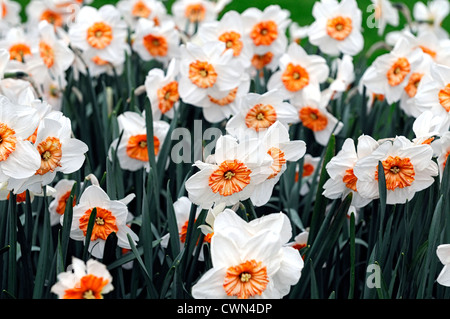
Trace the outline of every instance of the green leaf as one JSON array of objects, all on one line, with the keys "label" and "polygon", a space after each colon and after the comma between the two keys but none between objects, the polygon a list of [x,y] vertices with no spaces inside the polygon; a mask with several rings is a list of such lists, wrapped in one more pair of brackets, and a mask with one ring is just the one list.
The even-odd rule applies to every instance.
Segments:
[{"label": "green leaf", "polygon": [[97,209],[98,208],[94,207],[91,212],[89,219],[86,233],[82,258],[86,262],[89,257],[89,256],[88,252],[91,240],[92,233],[97,213]]}]

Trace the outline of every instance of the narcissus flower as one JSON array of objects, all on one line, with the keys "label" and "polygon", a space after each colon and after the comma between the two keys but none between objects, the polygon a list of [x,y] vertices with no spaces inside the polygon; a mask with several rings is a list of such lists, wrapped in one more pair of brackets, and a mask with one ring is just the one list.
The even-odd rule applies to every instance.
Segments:
[{"label": "narcissus flower", "polygon": [[[139,240],[137,235],[127,225],[127,220],[129,212],[127,206],[134,197],[134,193],[129,195],[123,199],[119,200],[111,200],[104,190],[97,185],[94,184],[87,187],[81,195],[78,203],[73,209],[73,217],[70,236],[73,240],[84,241],[87,234],[89,220],[94,207],[96,210],[96,216],[88,248],[89,252],[96,258],[102,258],[106,240],[111,233],[116,233],[118,240],[117,245],[122,248],[131,249],[127,234],[135,243]],[[64,214],[61,218],[61,223],[63,222]]]},{"label": "narcissus flower", "polygon": [[270,78],[267,84],[267,89],[272,90],[277,89],[281,90],[286,99],[290,99],[314,95],[319,95],[320,89],[320,84],[324,82],[328,77],[329,73],[329,68],[324,58],[317,55],[308,55],[304,49],[294,42],[289,45],[286,53],[282,55],[279,61],[279,70],[274,73]]},{"label": "narcissus flower", "polygon": [[163,21],[167,20],[167,10],[162,1],[158,0],[119,0],[116,6],[121,13],[124,19],[133,31],[134,30],[139,19],[143,18],[149,20],[153,21],[155,25],[159,25]]},{"label": "narcissus flower", "polygon": [[305,155],[306,149],[306,142],[299,140],[291,140],[289,136],[289,132],[287,128],[278,121],[268,128],[266,133],[260,140],[260,148],[267,151],[267,152],[273,159],[271,167],[273,171],[266,181],[257,185],[251,197],[252,203],[256,206],[261,206],[267,203],[269,199],[274,187],[286,169],[288,161],[293,162],[297,161]]},{"label": "narcissus flower", "polygon": [[90,6],[83,6],[77,14],[74,23],[70,25],[69,32],[70,40],[72,46],[79,49],[92,57],[96,56],[102,60],[112,63],[117,63],[125,60],[125,53],[129,48],[126,41],[127,35],[127,27],[126,22],[122,20],[120,13],[113,5],[105,5],[98,9]]},{"label": "narcissus flower", "polygon": [[411,47],[409,43],[406,39],[401,38],[390,52],[377,57],[371,66],[367,68],[363,75],[362,82],[367,88],[370,91],[375,92],[378,94],[383,94],[389,104],[399,101],[402,94],[413,72],[422,61],[423,57],[423,51],[419,48],[411,50]]},{"label": "narcissus flower", "polygon": [[225,48],[233,51],[233,59],[238,60],[243,68],[248,68],[250,65],[253,52],[252,45],[249,39],[245,36],[243,23],[241,15],[235,11],[227,11],[220,20],[208,22],[201,25],[196,36],[195,41],[207,42],[220,40],[225,43]]},{"label": "narcissus flower", "polygon": [[212,21],[216,20],[219,13],[223,6],[218,6],[217,3],[211,1],[205,0],[177,0],[172,3],[171,11],[173,15],[173,18],[178,28],[189,36],[191,36],[196,33],[197,29],[201,24]]},{"label": "narcissus flower", "polygon": [[450,67],[444,65],[433,63],[430,67],[430,72],[424,75],[417,89],[417,92],[415,96],[414,107],[414,111],[413,115],[416,117],[425,111],[429,110],[435,115],[445,119],[450,118]]},{"label": "narcissus flower", "polygon": [[[55,191],[53,195],[52,195],[54,199],[50,202],[49,206],[50,218],[51,225],[55,225],[59,224],[61,220],[61,216],[65,214],[66,206],[68,204],[72,189],[75,183],[75,180],[63,179],[59,180],[54,187]],[[76,202],[76,198],[74,198],[71,206],[75,206]]]},{"label": "narcissus flower", "polygon": [[330,95],[325,91],[318,97],[313,96],[300,99],[294,99],[293,104],[297,109],[297,121],[300,121],[304,127],[312,131],[315,139],[318,143],[324,146],[327,144],[332,134],[338,134],[342,129],[344,124],[338,120],[335,116],[328,111],[326,107],[328,106]]},{"label": "narcissus flower", "polygon": [[351,192],[353,195],[351,204],[357,208],[366,206],[372,199],[363,197],[362,197],[358,191],[357,186],[357,178],[353,172],[353,168],[357,161],[362,158],[371,154],[379,145],[372,137],[365,135],[358,137],[358,145],[356,149],[353,139],[349,138],[345,140],[341,150],[327,163],[326,167],[328,174],[330,177],[323,186],[324,190],[323,195],[328,198],[334,199],[339,198],[343,199]]},{"label": "narcissus flower", "polygon": [[132,49],[139,55],[142,60],[146,61],[155,60],[161,62],[165,67],[173,57],[179,58],[179,47],[180,37],[177,29],[176,31],[174,22],[171,20],[167,20],[157,25],[152,21],[147,19],[141,18],[137,22],[133,40]]},{"label": "narcissus flower", "polygon": [[322,0],[314,3],[312,14],[315,20],[310,26],[308,34],[309,41],[314,45],[318,46],[321,51],[330,55],[336,56],[341,53],[353,56],[357,54],[363,49],[364,39],[361,32],[362,14],[355,0],[343,0],[339,2],[336,0]]},{"label": "narcissus flower", "polygon": [[32,49],[36,46],[37,42],[36,39],[27,32],[25,32],[23,28],[19,26],[14,27],[10,28],[0,41],[0,49],[4,49],[8,50],[11,59],[19,62],[24,63],[33,55]]},{"label": "narcissus flower", "polygon": [[74,54],[72,50],[70,50],[66,42],[58,38],[56,34],[53,26],[46,21],[42,21],[38,26],[39,28],[39,45],[32,49],[34,57],[28,60],[28,69],[32,75],[34,80],[40,84],[44,83],[47,76],[49,75],[53,78],[61,81],[60,78],[65,78],[65,72],[72,64],[74,60]]},{"label": "narcissus flower", "polygon": [[233,52],[230,50],[225,50],[226,44],[218,40],[206,43],[200,46],[191,42],[181,46],[180,74],[179,87],[180,96],[183,102],[197,106],[201,106],[199,103],[210,96],[216,98],[225,96],[237,87],[236,83],[236,79],[240,79],[244,71],[233,58]]},{"label": "narcissus flower", "polygon": [[[147,139],[147,131],[145,119],[145,111],[141,114],[136,112],[128,111],[123,113],[117,118],[120,132],[123,132],[122,136],[117,138],[111,143],[109,157],[112,159],[111,149],[114,149],[122,169],[134,171],[144,168],[148,171],[150,170],[150,166],[148,154]],[[166,122],[157,120],[153,122],[153,140],[154,152],[156,159],[163,144],[170,125]]]},{"label": "narcissus flower", "polygon": [[39,118],[36,109],[29,106],[25,106],[13,104],[9,99],[0,94],[0,181],[3,182],[11,178],[28,178],[33,175],[40,166],[41,160],[38,152],[27,139],[31,136],[36,129],[39,123]]},{"label": "narcissus flower", "polygon": [[14,177],[10,178],[8,187],[16,193],[20,193],[28,189],[36,193],[41,192],[42,186],[50,184],[54,179],[58,172],[69,174],[79,170],[85,161],[85,154],[88,150],[88,146],[80,140],[72,137],[71,121],[60,112],[54,111],[45,117],[39,124],[34,145],[40,157],[40,167],[36,170],[34,175],[28,178],[20,178]]},{"label": "narcissus flower", "polygon": [[[182,196],[173,203],[173,207],[176,219],[177,226],[179,234],[180,247],[183,248],[186,242],[186,237],[189,224],[189,219],[192,206],[192,203],[187,196]],[[161,245],[163,248],[167,248],[169,244],[170,234],[168,233],[161,237]],[[205,243],[210,242],[211,237],[213,233],[209,234],[205,234],[203,241]],[[199,256],[199,260],[203,262],[204,258],[203,251],[201,251]],[[194,223],[196,219],[201,210],[197,208],[194,221]]]},{"label": "narcissus flower", "polygon": [[381,161],[385,177],[387,192],[387,204],[393,204],[404,203],[412,199],[417,192],[427,188],[434,182],[434,176],[438,176],[438,169],[437,165],[433,160],[433,151],[430,145],[426,144],[416,145],[403,136],[399,136],[394,139],[385,141],[369,155],[357,161],[353,169],[354,174],[357,178],[356,187],[361,195],[368,198],[374,199],[379,197],[378,180],[378,162]]},{"label": "narcissus flower", "polygon": [[240,99],[237,109],[240,110],[226,123],[226,129],[227,133],[232,135],[241,140],[249,138],[255,138],[260,137],[274,124],[278,121],[288,128],[288,124],[296,122],[296,117],[297,113],[295,107],[289,103],[284,101],[281,90],[272,90],[263,94],[253,93],[249,93]]},{"label": "narcissus flower", "polygon": [[268,5],[262,12],[260,9],[253,7],[246,9],[242,14],[243,23],[246,36],[250,38],[253,48],[255,54],[261,55],[270,52],[277,52],[284,51],[287,45],[286,29],[291,21],[289,18],[290,14],[287,10],[283,9],[278,5]]},{"label": "narcissus flower", "polygon": [[228,206],[250,198],[256,185],[266,180],[269,175],[273,173],[271,166],[273,160],[271,156],[258,147],[257,139],[246,140],[239,143],[235,138],[230,135],[225,135],[218,138],[216,145],[215,154],[210,156],[208,162],[198,161],[193,165],[201,169],[186,181],[185,186],[190,200],[195,204],[205,209],[209,208],[216,204],[224,203]]},{"label": "narcissus flower", "polygon": [[240,218],[233,210],[227,209],[218,215],[215,221],[214,234],[211,240],[211,254],[213,267],[206,272],[192,288],[193,298],[201,299],[236,298],[240,299],[257,298],[268,298],[279,299],[289,293],[290,286],[295,284],[300,278],[303,262],[298,251],[287,244],[293,231],[289,221],[284,213],[270,214],[247,223]]},{"label": "narcissus flower", "polygon": [[147,96],[150,101],[152,110],[153,120],[159,120],[163,114],[164,115],[171,119],[174,117],[174,109],[177,108],[180,102],[180,95],[178,89],[178,81],[179,65],[178,60],[172,59],[169,64],[165,74],[163,69],[157,68],[152,68],[148,73],[145,80],[145,87]]},{"label": "narcissus flower", "polygon": [[78,258],[72,257],[72,264],[68,267],[68,271],[58,274],[57,278],[58,280],[51,288],[51,292],[57,295],[59,299],[103,299],[103,295],[109,293],[114,289],[112,283],[113,278],[107,269],[105,265],[93,259],[89,259],[86,263]]}]

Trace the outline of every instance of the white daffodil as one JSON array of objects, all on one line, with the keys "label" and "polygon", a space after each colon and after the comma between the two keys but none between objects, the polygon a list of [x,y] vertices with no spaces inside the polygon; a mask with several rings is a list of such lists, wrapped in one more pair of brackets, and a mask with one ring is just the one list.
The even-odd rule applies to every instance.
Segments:
[{"label": "white daffodil", "polygon": [[406,138],[402,136],[398,136],[394,139],[385,141],[369,155],[357,161],[353,169],[354,174],[357,178],[356,187],[361,196],[368,198],[374,199],[379,197],[378,178],[378,162],[381,161],[385,177],[387,192],[387,204],[392,204],[404,203],[411,200],[417,192],[427,188],[434,182],[434,177],[438,175],[438,169],[437,165],[433,160],[433,150],[430,145],[426,144],[416,145]]},{"label": "white daffodil", "polygon": [[201,169],[186,181],[185,186],[190,200],[195,204],[205,209],[209,209],[215,204],[225,203],[228,207],[251,197],[256,185],[266,180],[269,175],[273,173],[271,166],[273,160],[271,156],[259,148],[257,139],[252,139],[239,142],[233,137],[229,135],[225,135],[218,138],[214,154],[210,156],[208,162],[198,161],[193,165]]},{"label": "white daffodil", "polygon": [[362,18],[362,13],[355,0],[343,0],[339,2],[336,0],[322,0],[314,3],[312,14],[315,20],[310,26],[308,34],[309,41],[314,45],[318,46],[321,51],[329,55],[337,56],[341,53],[353,56],[357,54],[363,49],[364,39],[361,32]]},{"label": "white daffodil", "polygon": [[253,93],[249,93],[239,100],[237,108],[239,111],[227,122],[226,127],[227,133],[234,136],[240,140],[251,138],[258,138],[265,134],[268,128],[278,121],[288,128],[288,125],[297,121],[297,112],[294,106],[289,103],[284,101],[284,97],[280,90],[271,90],[263,94]]},{"label": "white daffodil", "polygon": [[208,270],[192,288],[193,298],[201,299],[236,298],[240,299],[257,298],[266,298],[279,299],[289,293],[290,286],[295,284],[300,279],[303,262],[298,251],[288,245],[292,230],[290,222],[284,213],[270,214],[247,223],[240,219],[233,210],[227,209],[218,215],[215,221],[214,234],[211,240],[211,246],[212,268]]},{"label": "white daffodil", "polygon": [[[147,147],[147,132],[145,116],[145,111],[141,114],[136,112],[128,111],[123,113],[117,118],[119,126],[119,131],[123,132],[122,136],[117,138],[111,143],[109,156],[111,161],[112,157],[111,149],[114,149],[121,168],[126,170],[135,171],[144,168],[148,171],[150,170],[150,166]],[[170,125],[166,122],[157,120],[153,122],[153,139],[155,156],[157,157],[166,137]]]},{"label": "white daffodil", "polygon": [[59,273],[57,276],[57,281],[51,288],[51,292],[57,295],[59,299],[103,299],[103,295],[109,293],[114,289],[112,283],[113,278],[107,269],[105,265],[94,259],[89,259],[86,263],[78,258],[72,257],[72,263],[66,272]]},{"label": "white daffodil", "polygon": [[343,199],[350,193],[354,194],[353,195],[351,204],[357,208],[366,206],[372,199],[361,196],[357,188],[357,178],[353,172],[353,168],[358,160],[371,154],[379,145],[372,137],[365,135],[358,137],[358,145],[356,149],[353,139],[349,138],[345,140],[341,150],[327,163],[326,168],[329,176],[330,176],[323,186],[324,190],[323,195],[328,198],[333,199],[339,198]]},{"label": "white daffodil", "polygon": [[267,89],[272,90],[277,89],[281,90],[286,99],[300,98],[320,94],[320,84],[327,80],[329,73],[329,68],[324,58],[318,55],[310,55],[297,43],[293,42],[289,46],[287,50],[281,57],[278,62],[279,66],[279,70],[273,73],[267,84]]},{"label": "white daffodil", "polygon": [[[70,238],[77,241],[84,241],[87,234],[89,220],[94,207],[96,210],[96,216],[92,231],[88,249],[91,255],[97,258],[102,258],[104,251],[106,240],[111,233],[116,233],[118,240],[117,245],[122,248],[131,249],[128,238],[128,234],[135,243],[139,240],[137,235],[127,225],[127,220],[129,212],[127,206],[134,197],[134,193],[129,195],[123,199],[119,200],[111,200],[104,190],[94,184],[87,187],[80,196],[79,203],[73,207],[73,216],[70,234]],[[61,218],[61,224],[63,224],[64,214]]]}]

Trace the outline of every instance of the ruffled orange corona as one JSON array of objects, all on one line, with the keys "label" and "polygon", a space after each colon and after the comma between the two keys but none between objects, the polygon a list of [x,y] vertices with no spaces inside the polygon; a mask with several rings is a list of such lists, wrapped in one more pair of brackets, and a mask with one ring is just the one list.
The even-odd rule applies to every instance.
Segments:
[{"label": "ruffled orange corona", "polygon": [[424,74],[423,73],[419,73],[415,72],[417,73],[412,73],[407,84],[404,89],[408,96],[412,98],[413,97],[416,95],[418,86]]},{"label": "ruffled orange corona", "polygon": [[285,155],[283,151],[282,152],[279,148],[273,147],[271,147],[268,152],[269,155],[273,158],[273,162],[271,166],[273,173],[267,179],[271,179],[277,176],[280,172],[282,168],[286,163]]},{"label": "ruffled orange corona", "polygon": [[303,125],[304,126],[312,130],[313,131],[320,131],[325,129],[328,123],[328,120],[326,116],[316,108],[306,106],[302,108],[299,112],[299,117]]},{"label": "ruffled orange corona", "polygon": [[133,6],[131,13],[134,17],[146,18],[150,15],[151,11],[150,8],[147,7],[143,1],[137,1]]},{"label": "ruffled orange corona", "polygon": [[38,144],[37,149],[40,155],[41,159],[41,167],[37,170],[36,174],[43,175],[50,171],[53,172],[57,167],[61,166],[60,162],[62,157],[62,151],[61,147],[62,147],[61,143],[59,139],[54,137],[47,137],[46,139]]},{"label": "ruffled orange corona", "polygon": [[[141,161],[148,162],[149,158],[148,159],[147,142],[147,134],[140,134],[138,135],[134,135],[129,138],[126,149],[126,152],[129,157]],[[154,148],[155,156],[158,154],[160,145],[159,139],[154,135]]]},{"label": "ruffled orange corona", "polygon": [[445,88],[440,90],[438,95],[441,106],[448,112],[450,112],[450,83],[446,85]]},{"label": "ruffled orange corona", "polygon": [[352,31],[352,22],[351,18],[339,16],[328,20],[326,30],[328,35],[334,39],[340,41],[341,41],[348,37]]},{"label": "ruffled orange corona", "polygon": [[262,262],[258,262],[254,260],[248,260],[236,266],[229,267],[226,272],[226,275],[223,283],[223,287],[228,296],[237,296],[238,299],[247,299],[256,295],[261,295],[266,288],[269,282],[269,280],[266,267],[262,265]]},{"label": "ruffled orange corona", "polygon": [[267,21],[263,21],[256,24],[252,29],[250,33],[250,36],[256,46],[265,45],[267,46],[272,44],[276,40],[278,36],[278,32],[277,25],[273,20],[269,20]]},{"label": "ruffled orange corona", "polygon": [[99,277],[89,274],[82,277],[77,285],[73,288],[65,290],[65,295],[62,297],[65,299],[104,299],[101,293],[103,289],[108,283],[109,281],[102,278],[103,277]]},{"label": "ruffled orange corona", "polygon": [[253,129],[258,132],[261,130],[266,129],[276,122],[277,118],[277,115],[274,107],[268,104],[256,104],[253,108],[249,110],[245,118],[245,122],[248,127]]},{"label": "ruffled orange corona", "polygon": [[18,43],[13,45],[9,48],[10,60],[15,60],[20,62],[24,62],[24,57],[28,55],[31,55],[31,48],[27,45],[23,43]]},{"label": "ruffled orange corona", "polygon": [[157,96],[159,101],[158,106],[160,110],[163,114],[172,109],[174,104],[179,100],[178,83],[177,81],[172,81],[161,88],[157,90]]},{"label": "ruffled orange corona", "polygon": [[189,20],[192,23],[197,23],[203,21],[205,17],[206,11],[206,10],[202,4],[191,4],[186,7],[185,11],[185,15]]},{"label": "ruffled orange corona", "polygon": [[233,55],[235,56],[239,56],[243,47],[243,42],[240,40],[241,36],[239,33],[232,31],[228,32],[226,32],[220,35],[218,39],[218,40],[223,42],[225,43],[226,49],[232,49],[233,51]]},{"label": "ruffled orange corona", "polygon": [[103,22],[95,22],[92,26],[87,29],[87,41],[93,48],[98,49],[103,49],[107,47],[112,42],[113,38],[113,32],[111,26]]},{"label": "ruffled orange corona", "polygon": [[[91,241],[94,241],[100,238],[101,239],[106,240],[109,235],[113,232],[118,232],[118,228],[116,224],[116,217],[112,213],[112,212],[104,208],[96,207],[96,216],[91,236]],[[79,220],[79,227],[83,232],[86,237],[89,220],[93,209],[94,208],[89,208]]]},{"label": "ruffled orange corona", "polygon": [[16,148],[17,139],[16,139],[15,135],[15,131],[7,126],[6,124],[2,123],[0,123],[0,162],[6,160],[9,156]]},{"label": "ruffled orange corona", "polygon": [[52,47],[45,42],[43,41],[42,40],[39,44],[39,52],[42,59],[47,68],[51,68],[53,66],[54,62],[54,52]]},{"label": "ruffled orange corona", "polygon": [[[402,188],[410,186],[414,180],[415,172],[414,167],[411,162],[409,158],[401,158],[397,156],[393,157],[389,156],[386,160],[382,161],[386,182],[386,188],[389,190],[394,190],[397,188]],[[378,170],[375,174],[375,178],[378,182]]]},{"label": "ruffled orange corona", "polygon": [[188,76],[191,81],[196,85],[201,88],[207,88],[212,87],[215,83],[218,76],[213,66],[207,62],[197,60],[189,65],[189,72]]},{"label": "ruffled orange corona", "polygon": [[353,169],[348,169],[345,171],[345,175],[343,177],[343,182],[344,182],[346,187],[356,192],[357,190],[356,186],[357,178],[354,174]]},{"label": "ruffled orange corona", "polygon": [[294,92],[298,91],[302,89],[309,84],[309,75],[307,71],[302,66],[289,63],[283,73],[281,78],[283,83],[287,90]]},{"label": "ruffled orange corona", "polygon": [[158,56],[163,57],[167,55],[168,49],[168,44],[166,39],[162,36],[158,36],[150,34],[149,34],[143,37],[143,44],[147,51],[153,56]]},{"label": "ruffled orange corona", "polygon": [[400,84],[404,80],[411,70],[410,64],[408,60],[406,58],[402,57],[401,57],[394,63],[388,71],[386,75],[389,85],[394,86],[396,86]]},{"label": "ruffled orange corona", "polygon": [[228,105],[231,103],[235,100],[238,88],[237,87],[234,89],[230,90],[229,94],[226,96],[222,98],[218,99],[215,98],[210,95],[208,95],[209,100],[213,103],[222,106]]},{"label": "ruffled orange corona", "polygon": [[250,183],[251,177],[250,178],[251,171],[245,164],[237,160],[226,160],[219,165],[219,168],[212,173],[209,178],[208,184],[211,189],[214,193],[218,193],[223,196],[229,196],[233,194],[241,191]]}]

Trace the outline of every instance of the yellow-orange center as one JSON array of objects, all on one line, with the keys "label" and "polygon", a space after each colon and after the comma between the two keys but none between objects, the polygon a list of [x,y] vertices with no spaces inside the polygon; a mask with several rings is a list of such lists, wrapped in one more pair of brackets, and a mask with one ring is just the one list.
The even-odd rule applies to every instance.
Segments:
[{"label": "yellow-orange center", "polygon": [[406,58],[402,57],[395,62],[387,72],[386,75],[389,85],[394,86],[396,86],[403,82],[403,81],[409,73],[411,69],[409,61]]},{"label": "yellow-orange center", "polygon": [[344,176],[343,177],[343,182],[345,183],[346,187],[356,192],[357,190],[356,185],[357,181],[357,177],[355,175],[353,171],[353,169],[347,169]]},{"label": "yellow-orange center", "polygon": [[27,45],[23,43],[18,43],[13,45],[9,48],[10,58],[11,60],[15,60],[20,62],[24,62],[24,57],[28,55],[31,55],[31,48]]},{"label": "yellow-orange center", "polygon": [[281,77],[283,83],[286,89],[293,92],[299,91],[309,84],[309,75],[306,69],[299,65],[295,65],[291,63],[289,63],[286,68]]},{"label": "yellow-orange center", "polygon": [[[59,215],[63,215],[65,211],[67,203],[71,193],[71,191],[68,191],[65,193],[59,198],[58,203],[56,210],[56,211]],[[74,207],[76,204],[76,199],[74,195],[73,203],[72,203]]]},{"label": "yellow-orange center", "polygon": [[[108,210],[100,207],[96,207],[96,218],[92,230],[91,239],[89,240],[94,241],[98,239],[106,240],[109,235],[113,232],[118,232],[118,228],[116,222],[116,217]],[[93,208],[90,208],[80,217],[79,222],[79,227],[83,232],[86,237],[87,231],[89,221]]]},{"label": "yellow-orange center", "polygon": [[197,23],[203,21],[205,17],[206,11],[205,7],[201,4],[197,4],[191,4],[186,7],[185,11],[185,15],[191,23]]},{"label": "yellow-orange center", "polygon": [[304,126],[312,130],[313,131],[321,131],[325,129],[327,127],[328,121],[327,117],[318,109],[313,107],[312,107],[307,106],[302,108],[299,112],[299,117],[303,125]]},{"label": "yellow-orange center", "polygon": [[274,107],[269,104],[257,104],[248,111],[245,118],[245,122],[248,128],[251,128],[258,132],[262,130],[266,129],[276,122],[277,118],[277,114]]},{"label": "yellow-orange center", "polygon": [[6,124],[2,123],[0,123],[0,162],[5,161],[9,156],[16,148],[17,139],[16,139],[15,135],[15,131],[7,126]]},{"label": "yellow-orange center", "polygon": [[253,67],[258,70],[261,70],[272,61],[273,57],[273,53],[271,52],[266,52],[266,53],[261,55],[255,54],[252,58],[251,62]]},{"label": "yellow-orange center", "polygon": [[218,39],[220,41],[224,42],[226,46],[226,49],[232,49],[233,51],[233,55],[235,56],[239,56],[243,47],[243,42],[240,40],[241,36],[240,34],[234,31],[229,31],[231,32],[226,32],[220,35]]},{"label": "yellow-orange center", "polygon": [[273,158],[273,162],[271,166],[273,173],[267,179],[271,179],[277,176],[280,172],[282,168],[286,163],[285,155],[283,151],[282,152],[279,148],[273,147],[271,147],[268,152],[269,155]]},{"label": "yellow-orange center", "polygon": [[[126,152],[129,157],[138,160],[145,162],[149,160],[147,148],[147,134],[140,134],[138,135],[134,135],[129,138],[126,148]],[[155,156],[158,155],[159,150],[160,146],[160,141],[155,135],[153,138]]]},{"label": "yellow-orange center", "polygon": [[218,193],[223,196],[229,196],[233,194],[241,191],[249,184],[251,179],[250,174],[252,173],[250,169],[243,163],[237,160],[226,160],[220,164],[218,168],[210,175],[208,183],[209,186],[214,193]]},{"label": "yellow-orange center", "polygon": [[[414,168],[409,158],[401,158],[397,156],[393,157],[389,156],[386,160],[382,161],[382,164],[384,171],[386,183],[386,188],[389,190],[394,190],[397,188],[404,188],[410,186],[414,180],[415,172]],[[375,178],[378,182],[378,170],[376,170],[375,174]]]},{"label": "yellow-orange center", "polygon": [[404,89],[408,96],[412,98],[413,97],[416,95],[418,86],[424,74],[423,73],[419,73],[415,72],[417,73],[412,73],[408,81],[408,83],[405,87]]},{"label": "yellow-orange center", "polygon": [[100,277],[95,276],[91,274],[89,274],[82,277],[78,283],[72,288],[65,290],[65,295],[64,293],[63,299],[104,299],[101,293],[103,289],[108,283],[109,281]]},{"label": "yellow-orange center", "polygon": [[238,299],[247,299],[256,295],[261,295],[266,288],[269,282],[269,278],[267,274],[267,269],[262,263],[255,260],[248,260],[238,265],[229,267],[226,272],[223,284],[223,288],[228,296],[237,296]]},{"label": "yellow-orange center", "polygon": [[448,112],[450,112],[450,83],[448,83],[444,88],[439,91],[438,95],[441,106]]},{"label": "yellow-orange center", "polygon": [[96,22],[87,29],[87,33],[86,38],[89,45],[96,49],[103,49],[110,45],[113,39],[113,31],[111,27],[107,24],[103,22]]},{"label": "yellow-orange center", "polygon": [[271,20],[263,21],[258,23],[254,25],[250,33],[250,36],[255,46],[265,45],[267,46],[272,44],[276,40],[278,36],[278,31],[277,24]]},{"label": "yellow-orange center", "polygon": [[146,4],[142,1],[137,1],[133,6],[132,10],[131,12],[134,17],[146,18],[150,15],[151,11]]},{"label": "yellow-orange center", "polygon": [[167,55],[168,49],[168,44],[166,38],[162,36],[152,35],[154,34],[149,34],[143,37],[143,44],[147,51],[153,56],[158,56],[163,57]]},{"label": "yellow-orange center", "polygon": [[42,21],[44,20],[53,25],[59,27],[63,26],[63,19],[62,15],[57,12],[54,11],[49,9],[47,9],[43,11],[40,17],[41,22]]},{"label": "yellow-orange center", "polygon": [[40,167],[36,172],[37,175],[43,175],[50,171],[50,172],[54,172],[56,168],[61,166],[60,162],[62,157],[62,151],[61,147],[62,147],[61,143],[59,139],[55,137],[47,137],[46,139],[38,144],[37,149],[40,155],[41,159],[41,163]]},{"label": "yellow-orange center", "polygon": [[341,41],[348,37],[352,31],[352,22],[351,18],[348,17],[338,16],[327,21],[326,31],[329,36],[336,40]]},{"label": "yellow-orange center", "polygon": [[163,114],[172,109],[173,105],[179,100],[178,83],[177,81],[172,81],[161,88],[157,90],[158,103],[158,107]]},{"label": "yellow-orange center", "polygon": [[54,53],[53,49],[50,45],[43,41],[42,40],[39,44],[39,49],[40,55],[44,63],[47,67],[47,68],[51,68],[53,66],[54,62]]},{"label": "yellow-orange center", "polygon": [[188,76],[192,83],[196,85],[201,88],[207,88],[212,87],[215,83],[218,75],[212,65],[205,61],[196,60],[195,62],[190,63],[189,68],[189,72]]}]

